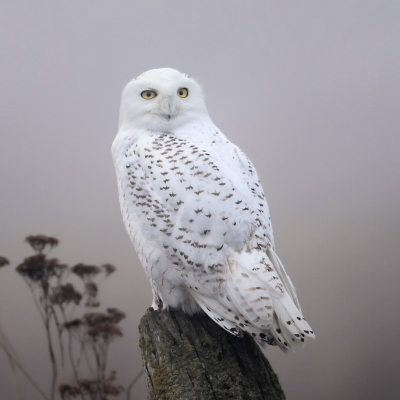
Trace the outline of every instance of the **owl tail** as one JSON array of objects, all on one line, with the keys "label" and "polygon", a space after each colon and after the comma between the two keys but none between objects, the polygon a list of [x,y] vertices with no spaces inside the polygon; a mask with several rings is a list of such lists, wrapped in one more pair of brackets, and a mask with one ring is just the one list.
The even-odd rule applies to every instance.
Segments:
[{"label": "owl tail", "polygon": [[264,331],[268,330],[276,340],[279,347],[286,351],[296,347],[302,347],[306,339],[315,337],[313,331],[303,317],[295,290],[280,261],[272,249],[268,249],[267,256],[258,251],[235,253],[231,259],[230,272],[231,278],[227,284],[227,290],[233,303],[241,314],[245,317],[249,324],[242,329],[250,332],[256,327]]},{"label": "owl tail", "polygon": [[282,296],[282,298],[274,300],[274,318],[275,322],[271,332],[281,345],[282,344],[287,348],[302,347],[304,344],[307,338],[316,338],[311,328],[289,296]]},{"label": "owl tail", "polygon": [[274,308],[278,323],[285,337],[289,338],[296,345],[300,343],[301,347],[307,338],[315,338],[314,332],[303,316],[302,313],[295,289],[280,260],[276,254],[272,249],[268,249],[267,254],[282,282],[287,294],[276,298],[274,302]]},{"label": "owl tail", "polygon": [[[198,292],[191,291],[191,293],[196,302],[205,313],[213,320],[224,329],[230,333],[238,337],[243,337],[243,331],[249,332],[262,347],[266,344],[274,345],[278,344],[269,330],[261,329],[250,325],[243,315],[239,312],[233,304],[227,304],[230,302],[229,297],[222,294],[216,298],[213,298],[199,294]],[[231,307],[230,309],[227,305]]]},{"label": "owl tail", "polygon": [[314,334],[310,327],[303,317],[294,288],[280,261],[271,248],[267,253],[251,252],[234,253],[230,260],[229,269],[225,283],[220,293],[210,297],[191,289],[190,293],[194,300],[207,315],[223,328],[232,334],[240,337],[246,331],[262,346],[266,344],[277,345],[285,352],[295,348],[303,346],[307,338],[314,338]]}]

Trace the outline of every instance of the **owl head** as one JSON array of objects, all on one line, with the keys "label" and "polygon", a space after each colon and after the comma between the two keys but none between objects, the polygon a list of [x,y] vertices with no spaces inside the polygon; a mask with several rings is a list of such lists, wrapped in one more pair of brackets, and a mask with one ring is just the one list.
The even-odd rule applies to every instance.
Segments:
[{"label": "owl head", "polygon": [[202,89],[198,83],[187,75],[170,68],[164,68],[150,70],[142,74],[128,83],[123,92],[120,111],[120,129],[144,129],[155,132],[170,132],[187,124],[209,118],[203,95]]}]

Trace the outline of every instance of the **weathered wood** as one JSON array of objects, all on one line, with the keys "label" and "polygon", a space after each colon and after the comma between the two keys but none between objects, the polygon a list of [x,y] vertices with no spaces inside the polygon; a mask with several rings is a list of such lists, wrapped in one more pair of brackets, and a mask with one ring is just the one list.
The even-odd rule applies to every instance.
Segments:
[{"label": "weathered wood", "polygon": [[277,377],[270,365],[253,339],[247,333],[243,339],[237,338],[225,331],[204,314],[189,316],[180,312],[170,310],[154,311],[151,307],[143,317],[139,325],[140,337],[140,344],[147,381],[149,400],[237,400],[241,399],[254,400],[281,400],[285,398]]}]

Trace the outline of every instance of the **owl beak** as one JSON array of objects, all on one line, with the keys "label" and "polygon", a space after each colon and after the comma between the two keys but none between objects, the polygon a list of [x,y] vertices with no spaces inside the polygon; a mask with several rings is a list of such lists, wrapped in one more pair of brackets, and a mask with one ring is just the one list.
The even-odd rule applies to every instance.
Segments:
[{"label": "owl beak", "polygon": [[169,97],[163,99],[160,105],[160,115],[164,118],[168,120],[169,120],[175,116],[176,116],[177,112],[177,108],[175,103],[173,99]]},{"label": "owl beak", "polygon": [[168,119],[171,119],[171,117],[174,111],[174,107],[171,100],[170,102],[169,100],[168,105]]}]

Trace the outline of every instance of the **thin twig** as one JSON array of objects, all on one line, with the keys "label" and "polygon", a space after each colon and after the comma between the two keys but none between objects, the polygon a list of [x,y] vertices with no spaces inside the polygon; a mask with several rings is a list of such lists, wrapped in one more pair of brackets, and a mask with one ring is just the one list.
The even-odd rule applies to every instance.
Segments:
[{"label": "thin twig", "polygon": [[18,396],[18,399],[20,400],[24,400],[24,396],[22,391],[18,377],[17,371],[16,370],[16,366],[12,357],[10,353],[6,351],[7,356],[13,373],[14,382]]},{"label": "thin twig", "polygon": [[45,323],[45,315],[42,307],[35,294],[35,291],[32,284],[30,284],[28,280],[24,277],[24,279],[28,286],[30,290],[36,307],[42,319],[43,323]]},{"label": "thin twig", "polygon": [[136,383],[141,377],[144,373],[144,369],[142,369],[133,379],[128,386],[126,393],[127,393],[127,400],[131,400],[131,393],[130,393],[132,389]]},{"label": "thin twig", "polygon": [[55,323],[58,335],[60,349],[61,359],[61,367],[64,368],[64,345],[62,337],[63,329],[63,325],[59,322],[56,310],[52,302],[50,302],[50,306],[51,312],[54,318]]},{"label": "thin twig", "polygon": [[102,398],[101,394],[102,395],[104,391],[104,387],[103,382],[104,380],[102,376],[102,372],[100,356],[99,352],[97,348],[96,343],[92,342],[92,348],[95,356],[97,369],[97,383],[100,396],[100,398]]},{"label": "thin twig", "polygon": [[[44,399],[49,400],[48,396],[44,392],[33,379],[20,362],[16,353],[8,339],[1,323],[1,318],[0,321],[0,346],[7,355],[12,369],[15,374],[15,379],[19,386],[19,381],[15,370],[15,366],[20,370],[25,377],[35,388],[42,396]],[[30,284],[26,281],[34,299],[37,307],[42,318],[43,317],[40,308],[33,290]],[[23,397],[22,391],[20,387],[17,389]]]},{"label": "thin twig", "polygon": [[89,371],[92,375],[94,377],[96,377],[97,374],[96,373],[93,366],[88,353],[86,344],[83,344],[83,352],[85,357],[86,363],[88,367]]},{"label": "thin twig", "polygon": [[49,320],[47,320],[45,326],[47,338],[48,346],[51,362],[53,373],[52,379],[51,394],[51,400],[54,400],[56,382],[57,380],[58,371],[57,364],[56,360],[52,343],[52,341],[50,329]]},{"label": "thin twig", "polygon": [[[67,329],[68,343],[68,352],[70,363],[75,377],[76,383],[78,380],[78,375],[77,368],[74,361],[72,345],[72,335],[69,329]],[[64,325],[64,327],[66,322],[67,322],[64,308],[61,303],[60,308],[62,317]]]},{"label": "thin twig", "polygon": [[0,347],[5,351],[8,357],[10,357],[13,361],[15,366],[17,366],[22,373],[35,388],[42,396],[45,400],[50,400],[49,398],[44,392],[31,377],[19,361],[17,357],[14,353],[14,351],[8,341],[7,340],[5,345],[4,343],[4,339],[6,339],[2,336],[3,343],[0,343]]}]

